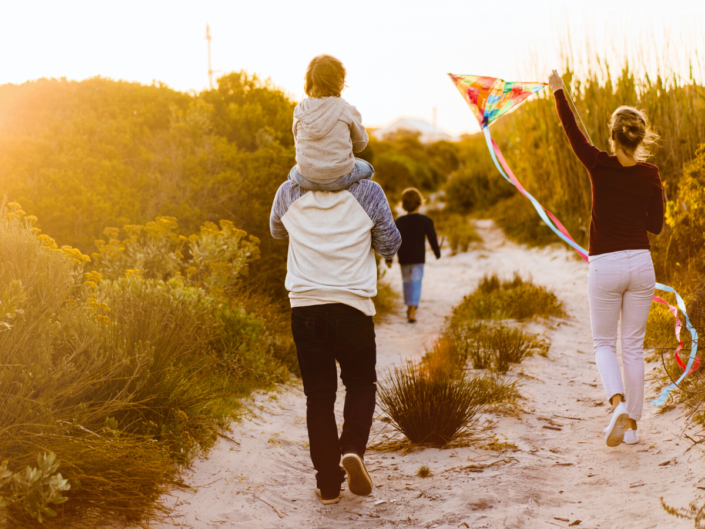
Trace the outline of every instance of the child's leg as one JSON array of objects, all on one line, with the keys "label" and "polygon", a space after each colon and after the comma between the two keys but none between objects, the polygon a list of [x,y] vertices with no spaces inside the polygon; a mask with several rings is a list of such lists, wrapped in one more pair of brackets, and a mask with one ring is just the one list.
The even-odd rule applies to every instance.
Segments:
[{"label": "child's leg", "polygon": [[424,264],[416,264],[412,265],[411,278],[411,299],[409,305],[413,306],[418,307],[420,301],[422,285],[422,281],[424,272]]},{"label": "child's leg", "polygon": [[342,176],[329,182],[323,183],[314,182],[300,174],[298,171],[298,166],[294,166],[290,172],[288,178],[292,180],[305,189],[324,191],[339,191],[358,181],[372,178],[376,172],[370,163],[364,160],[356,158],[354,167],[351,173]]},{"label": "child's leg", "polygon": [[413,265],[400,265],[402,277],[403,287],[404,300],[406,305],[410,306],[412,301],[413,296],[412,281],[412,275]]}]

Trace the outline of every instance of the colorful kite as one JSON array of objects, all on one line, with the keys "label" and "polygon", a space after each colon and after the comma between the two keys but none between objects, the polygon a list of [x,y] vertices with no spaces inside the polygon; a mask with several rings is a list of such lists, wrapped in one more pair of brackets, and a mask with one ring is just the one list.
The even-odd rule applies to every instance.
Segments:
[{"label": "colorful kite", "polygon": [[[589,261],[588,252],[574,241],[566,229],[551,212],[545,209],[531,194],[526,191],[510,169],[497,145],[490,136],[489,125],[498,118],[515,108],[529,97],[548,85],[541,83],[506,82],[502,79],[478,76],[449,74],[451,79],[469,106],[482,128],[491,156],[501,175],[529,199],[541,218],[562,240],[575,249],[585,261]],[[668,286],[657,283],[654,288],[675,294],[678,307],[685,317],[687,328],[691,335],[691,352],[686,366],[678,355],[683,346],[680,336],[681,323],[678,317],[677,309],[658,296],[654,296],[654,301],[668,306],[670,311],[676,319],[675,332],[679,345],[675,352],[675,359],[684,370],[678,380],[664,389],[660,397],[652,402],[659,407],[665,402],[670,392],[691,372],[699,368],[700,361],[697,357],[697,333],[691,324],[682,298],[674,289]]]}]

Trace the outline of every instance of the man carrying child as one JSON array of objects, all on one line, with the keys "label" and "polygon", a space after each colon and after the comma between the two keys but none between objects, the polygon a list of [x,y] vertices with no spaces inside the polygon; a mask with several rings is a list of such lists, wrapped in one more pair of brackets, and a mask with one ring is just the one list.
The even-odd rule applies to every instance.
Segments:
[{"label": "man carrying child", "polygon": [[[271,232],[274,238],[289,238],[286,285],[292,308],[292,329],[307,402],[307,422],[312,462],[316,470],[317,494],[323,504],[339,503],[341,486],[347,472],[348,488],[354,495],[371,494],[373,485],[363,461],[374,413],[376,397],[376,349],[373,317],[375,308],[371,298],[376,295],[377,269],[374,250],[386,259],[393,258],[402,242],[382,188],[370,179],[375,171],[369,163],[355,158],[353,153],[363,151],[368,140],[359,112],[340,97],[345,84],[345,68],[335,57],[321,55],[310,61],[305,78],[306,98],[295,108],[293,130],[296,143],[297,164],[276,194],[270,218]],[[337,360],[346,392],[342,433],[339,438],[334,412],[337,386]]]}]

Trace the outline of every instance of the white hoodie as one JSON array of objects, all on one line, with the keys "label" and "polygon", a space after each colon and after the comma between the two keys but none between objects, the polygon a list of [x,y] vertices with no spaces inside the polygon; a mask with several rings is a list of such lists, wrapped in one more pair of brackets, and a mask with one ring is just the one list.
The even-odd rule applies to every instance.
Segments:
[{"label": "white hoodie", "polygon": [[294,112],[293,133],[295,137],[297,169],[300,174],[311,181],[320,184],[325,184],[350,173],[353,169],[355,162],[354,153],[363,151],[368,141],[368,135],[361,121],[361,114],[341,97],[330,96],[321,98],[306,98],[297,105]]}]

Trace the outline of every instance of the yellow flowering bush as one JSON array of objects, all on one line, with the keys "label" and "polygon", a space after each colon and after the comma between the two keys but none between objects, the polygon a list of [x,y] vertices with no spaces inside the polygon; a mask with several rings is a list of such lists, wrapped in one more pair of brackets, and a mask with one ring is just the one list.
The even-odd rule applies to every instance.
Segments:
[{"label": "yellow flowering bush", "polygon": [[[253,388],[283,380],[289,375],[281,360],[281,341],[270,335],[263,321],[245,311],[231,296],[251,261],[258,257],[258,241],[225,222],[219,226],[207,224],[196,238],[177,235],[177,220],[164,216],[142,226],[128,225],[121,230],[108,229],[93,260],[74,248],[60,247],[50,236],[39,233],[17,204],[1,204],[0,209],[0,373],[0,432],[0,453],[7,462],[0,465],[0,527],[94,528],[109,518],[118,523],[158,517],[155,501],[177,481],[175,463],[184,464],[216,442],[218,429],[234,410],[233,400]],[[61,462],[62,474],[55,472]]]}]

